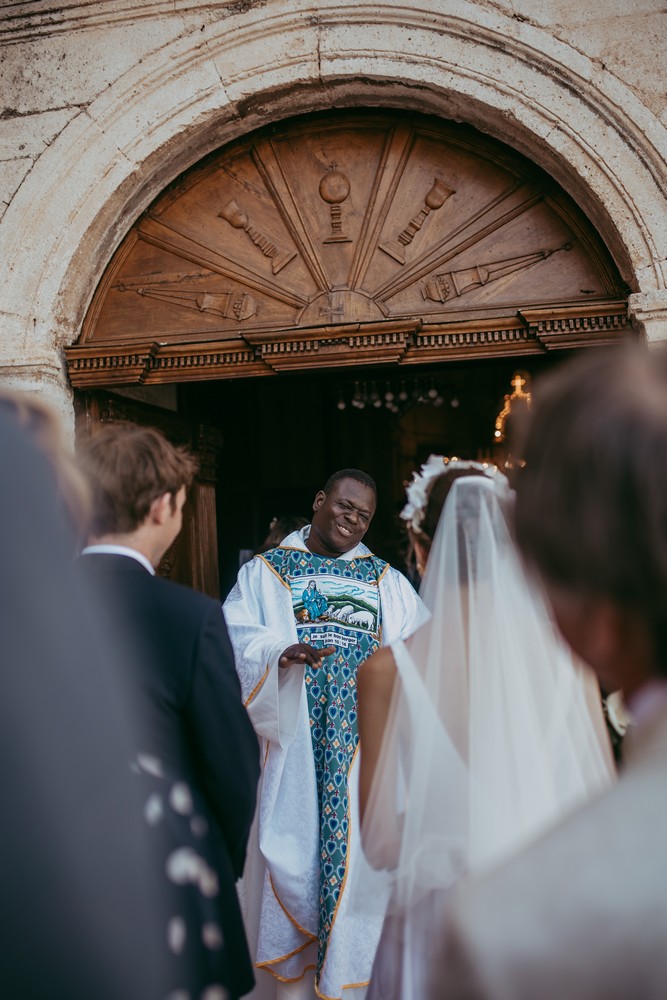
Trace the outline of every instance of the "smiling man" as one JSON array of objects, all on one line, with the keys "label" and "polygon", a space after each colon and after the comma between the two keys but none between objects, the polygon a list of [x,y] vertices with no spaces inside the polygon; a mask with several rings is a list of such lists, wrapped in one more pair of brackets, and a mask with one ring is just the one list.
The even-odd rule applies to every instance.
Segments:
[{"label": "smiling man", "polygon": [[312,523],[286,537],[280,546],[258,556],[243,566],[224,607],[246,705],[262,745],[263,773],[260,786],[258,816],[245,879],[245,918],[251,946],[255,948],[258,983],[252,998],[336,998],[362,995],[369,977],[382,919],[383,900],[374,918],[371,905],[362,919],[346,912],[345,882],[361,859],[357,804],[357,768],[356,675],[359,666],[378,646],[406,637],[424,621],[428,614],[407,579],[371,553],[362,541],[375,513],[377,497],[374,480],[358,469],[345,469],[333,474],[314,498]]}]

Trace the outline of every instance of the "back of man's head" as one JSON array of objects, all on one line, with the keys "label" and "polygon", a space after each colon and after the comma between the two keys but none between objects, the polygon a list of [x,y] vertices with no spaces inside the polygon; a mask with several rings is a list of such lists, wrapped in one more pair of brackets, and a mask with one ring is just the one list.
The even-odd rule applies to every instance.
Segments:
[{"label": "back of man's head", "polygon": [[667,673],[667,355],[635,344],[576,357],[536,384],[533,408],[521,450],[526,463],[516,477],[516,530],[518,544],[524,555],[546,582],[583,597],[603,598],[638,614],[648,625],[658,666]]},{"label": "back of man's head", "polygon": [[147,519],[153,501],[167,494],[171,494],[173,506],[179,489],[191,486],[197,467],[196,459],[184,448],[174,446],[157,429],[129,424],[113,424],[92,435],[79,446],[78,453],[80,464],[90,484],[93,500],[93,513],[91,521],[91,537],[100,537],[112,534],[124,534],[134,531]]}]

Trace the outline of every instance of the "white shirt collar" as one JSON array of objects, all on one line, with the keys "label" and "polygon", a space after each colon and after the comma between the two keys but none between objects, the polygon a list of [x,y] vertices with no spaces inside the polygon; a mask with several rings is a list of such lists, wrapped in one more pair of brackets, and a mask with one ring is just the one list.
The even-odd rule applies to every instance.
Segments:
[{"label": "white shirt collar", "polygon": [[[297,548],[309,551],[306,544],[306,540],[310,532],[311,525],[309,524],[302,528],[288,535],[280,544],[281,547]],[[360,543],[352,549],[340,555],[339,558],[348,561],[357,558],[361,558],[371,554],[367,546],[364,543]]]},{"label": "white shirt collar", "polygon": [[95,544],[85,547],[82,551],[81,555],[94,554],[105,554],[126,556],[134,559],[142,565],[153,575],[155,575],[155,569],[145,555],[137,550],[127,546],[114,544]]}]

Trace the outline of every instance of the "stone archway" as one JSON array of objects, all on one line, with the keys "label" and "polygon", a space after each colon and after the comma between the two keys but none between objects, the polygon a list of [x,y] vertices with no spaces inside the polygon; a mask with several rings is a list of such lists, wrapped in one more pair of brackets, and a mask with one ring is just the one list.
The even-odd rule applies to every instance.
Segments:
[{"label": "stone archway", "polygon": [[463,3],[451,15],[429,0],[417,10],[386,3],[366,7],[350,0],[319,4],[315,11],[280,2],[216,18],[214,3],[204,19],[195,5],[180,4],[179,28],[172,40],[147,51],[92,102],[81,108],[45,147],[8,207],[0,235],[0,260],[4,261],[3,343],[0,366],[20,384],[49,383],[51,395],[65,411],[69,405],[59,348],[75,341],[100,276],[131,224],[169,180],[213,149],[271,120],[333,106],[380,106],[411,109],[467,121],[513,145],[550,173],[577,201],[602,236],[631,291],[629,309],[640,329],[655,340],[667,337],[665,128],[623,83],[590,58],[538,26],[494,8]]}]

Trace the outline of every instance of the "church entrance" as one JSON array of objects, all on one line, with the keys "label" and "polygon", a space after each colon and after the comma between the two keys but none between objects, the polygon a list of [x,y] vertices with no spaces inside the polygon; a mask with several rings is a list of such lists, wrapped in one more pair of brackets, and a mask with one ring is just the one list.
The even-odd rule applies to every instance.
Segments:
[{"label": "church entrance", "polygon": [[[496,422],[508,396],[516,392],[515,375],[520,375],[519,393],[530,391],[531,380],[561,360],[563,354],[514,359],[491,359],[425,366],[406,372],[398,365],[349,369],[327,369],[263,378],[188,383],[154,391],[118,388],[115,393],[85,392],[79,394],[79,433],[85,433],[85,413],[91,425],[112,420],[128,420],[160,427],[171,439],[198,452],[202,466],[186,511],[185,530],[161,567],[163,573],[224,597],[234,582],[240,563],[261,545],[275,516],[297,515],[309,519],[314,495],[333,471],[347,466],[364,469],[378,482],[378,511],[366,539],[373,551],[399,568],[404,567],[406,540],[399,514],[404,502],[404,484],[431,452],[505,463],[512,460],[511,432],[505,423],[501,442],[496,439]],[[521,397],[512,412],[522,407]]]},{"label": "church entrance", "polygon": [[[366,540],[375,553],[398,567],[404,567],[406,539],[398,516],[404,502],[403,484],[432,452],[503,462],[512,454],[508,436],[499,445],[494,437],[496,419],[504,405],[504,397],[514,391],[511,381],[517,370],[516,362],[500,359],[420,368],[406,375],[398,366],[311,372],[265,379],[204,383],[182,387],[182,409],[206,424],[220,428],[221,438],[219,486],[217,496],[219,559],[222,591],[226,592],[234,582],[239,563],[262,543],[275,516],[300,515],[309,519],[314,495],[334,470],[355,466],[371,474],[378,484],[379,505]],[[520,370],[529,386],[530,376],[548,368],[550,359],[532,358]]]},{"label": "church entrance", "polygon": [[380,507],[368,540],[380,555],[401,565],[397,517],[406,477],[432,450],[494,459],[494,422],[516,372],[536,373],[566,351],[614,342],[627,328],[626,290],[608,251],[582,212],[548,176],[518,154],[465,125],[384,110],[350,110],[303,117],[266,128],[215,153],[174,181],[136,222],[109,263],[87,315],[78,344],[66,351],[72,384],[81,391],[82,432],[91,432],[101,419],[149,419],[200,452],[205,470],[192,514],[192,553],[173,561],[172,574],[210,590],[218,572],[223,593],[235,576],[240,551],[258,546],[275,514],[309,514],[313,495],[333,469],[352,464],[366,469],[379,481]]}]

